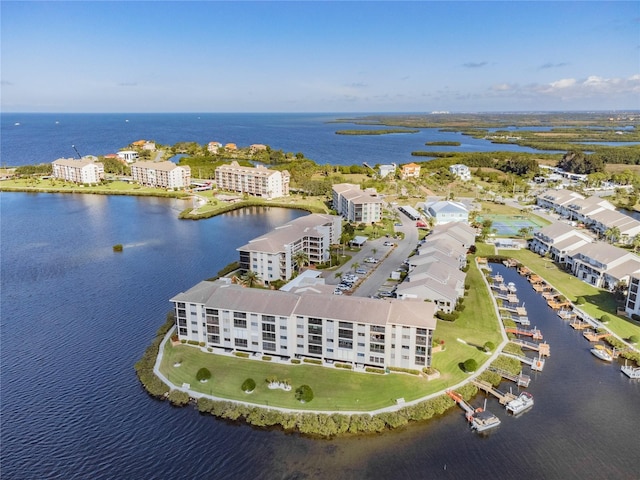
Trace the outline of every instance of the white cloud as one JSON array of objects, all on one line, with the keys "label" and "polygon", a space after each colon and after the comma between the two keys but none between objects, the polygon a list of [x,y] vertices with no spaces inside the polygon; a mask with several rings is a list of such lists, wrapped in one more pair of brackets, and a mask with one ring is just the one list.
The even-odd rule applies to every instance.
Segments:
[{"label": "white cloud", "polygon": [[575,85],[577,80],[570,78],[566,79],[562,79],[554,82],[552,82],[548,85],[553,89],[561,89],[571,87]]}]

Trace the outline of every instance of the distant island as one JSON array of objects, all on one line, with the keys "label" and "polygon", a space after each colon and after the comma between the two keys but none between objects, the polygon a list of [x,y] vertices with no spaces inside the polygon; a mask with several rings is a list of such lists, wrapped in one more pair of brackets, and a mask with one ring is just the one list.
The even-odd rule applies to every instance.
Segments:
[{"label": "distant island", "polygon": [[462,142],[454,141],[431,141],[424,144],[427,146],[460,146]]},{"label": "distant island", "polygon": [[377,130],[339,130],[334,133],[341,135],[380,135],[404,133],[419,133],[420,130],[415,129],[381,129]]}]

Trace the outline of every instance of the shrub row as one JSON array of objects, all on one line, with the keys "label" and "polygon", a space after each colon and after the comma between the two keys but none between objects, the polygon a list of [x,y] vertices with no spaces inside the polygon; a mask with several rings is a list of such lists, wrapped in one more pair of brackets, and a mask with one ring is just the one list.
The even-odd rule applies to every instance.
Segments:
[{"label": "shrub row", "polygon": [[351,369],[354,367],[350,364],[340,363],[336,363],[335,366],[337,368],[347,369]]},{"label": "shrub row", "polygon": [[384,369],[377,368],[373,367],[367,367],[366,366],[365,371],[369,373],[383,374],[385,373]]},{"label": "shrub row", "polygon": [[250,356],[249,353],[243,352],[233,352],[236,357],[244,358],[248,358]]},{"label": "shrub row", "polygon": [[261,357],[263,361],[271,361],[272,359],[272,357],[270,356],[263,356]]},{"label": "shrub row", "polygon": [[169,392],[170,388],[154,374],[153,369],[156,360],[160,345],[167,332],[171,329],[175,322],[174,312],[172,311],[167,314],[166,322],[158,329],[153,340],[149,346],[145,351],[142,357],[134,366],[137,375],[143,386],[152,397],[163,398]]},{"label": "shrub row", "polygon": [[320,360],[308,358],[304,358],[303,361],[305,363],[313,364],[318,365],[322,365],[323,362]]},{"label": "shrub row", "polygon": [[[386,412],[373,416],[366,413],[361,414],[347,415],[337,413],[329,414],[311,412],[307,413],[289,413],[229,402],[212,400],[205,398],[198,399],[198,409],[202,414],[207,413],[222,418],[234,421],[242,420],[249,424],[260,427],[270,427],[277,426],[286,431],[297,432],[307,435],[329,438],[342,434],[363,434],[374,433],[404,426],[413,421],[423,421],[442,414],[456,404],[447,396],[443,395],[415,405],[408,406],[393,412]],[[469,398],[477,393],[477,388],[471,385],[463,387],[457,391],[465,398]]]},{"label": "shrub row", "polygon": [[397,367],[388,367],[390,371],[397,372],[406,373],[418,376],[421,372],[418,370],[405,368]]}]

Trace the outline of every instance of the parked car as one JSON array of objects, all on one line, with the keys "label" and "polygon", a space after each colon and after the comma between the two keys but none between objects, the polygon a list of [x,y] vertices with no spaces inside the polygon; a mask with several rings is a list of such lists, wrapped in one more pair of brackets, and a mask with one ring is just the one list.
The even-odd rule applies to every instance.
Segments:
[{"label": "parked car", "polygon": [[356,273],[359,274],[363,275],[367,273],[367,270],[363,269],[358,269],[357,268]]},{"label": "parked car", "polygon": [[380,262],[375,258],[372,257],[368,257],[364,259],[364,263],[372,263],[374,264]]},{"label": "parked car", "polygon": [[385,241],[383,245],[386,246],[394,246],[394,243],[389,241]]}]

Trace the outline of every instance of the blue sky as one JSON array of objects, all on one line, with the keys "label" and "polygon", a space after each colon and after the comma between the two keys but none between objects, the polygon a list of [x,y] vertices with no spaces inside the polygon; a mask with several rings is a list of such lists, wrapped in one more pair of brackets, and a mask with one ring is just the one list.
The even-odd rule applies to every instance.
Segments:
[{"label": "blue sky", "polygon": [[247,2],[170,2],[166,1],[116,2],[4,1],[0,2],[1,34],[1,107],[4,112],[449,112],[640,109],[640,1],[546,2],[361,2]]}]

